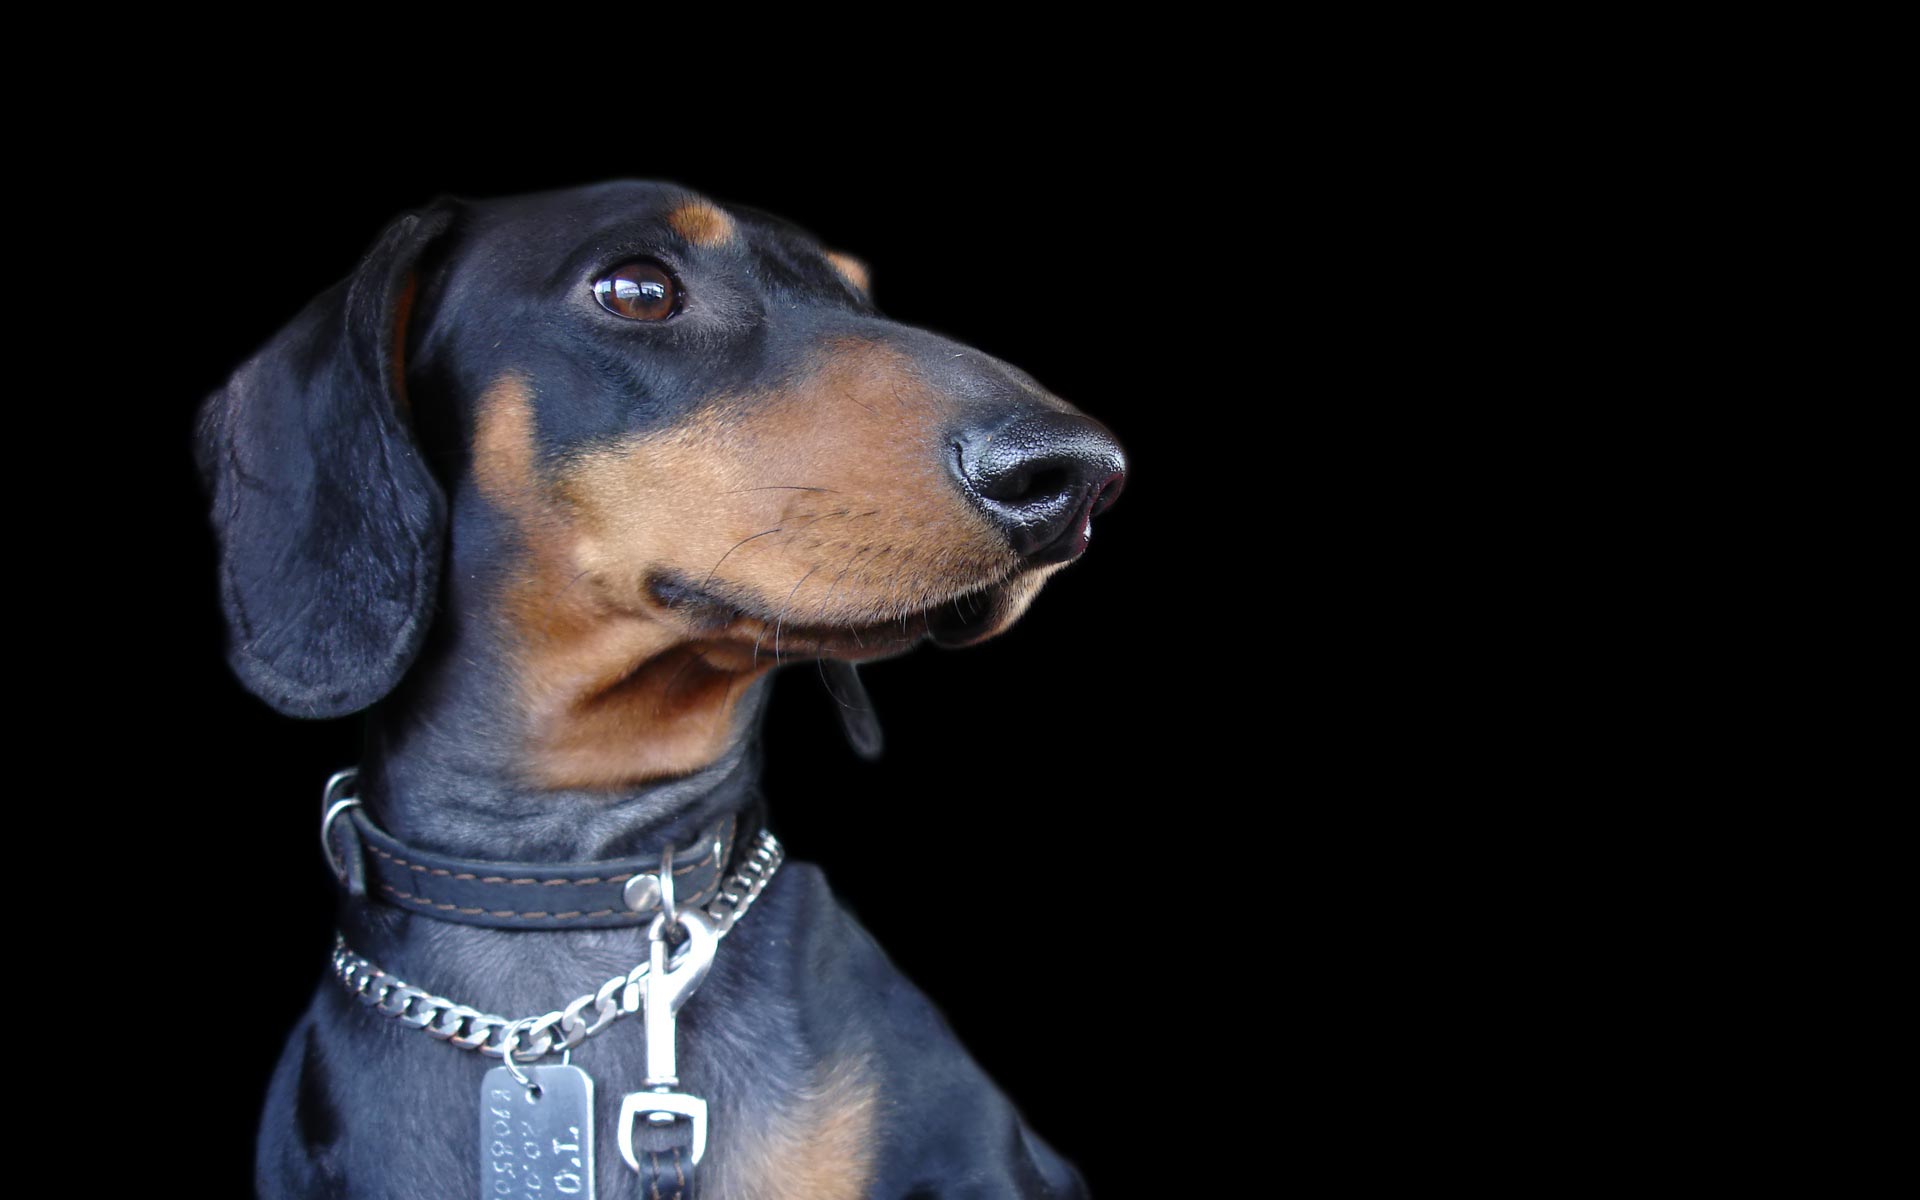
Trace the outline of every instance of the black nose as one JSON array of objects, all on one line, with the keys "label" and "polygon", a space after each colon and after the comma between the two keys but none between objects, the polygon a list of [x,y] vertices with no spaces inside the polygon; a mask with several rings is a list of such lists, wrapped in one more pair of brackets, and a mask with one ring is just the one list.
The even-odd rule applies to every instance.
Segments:
[{"label": "black nose", "polygon": [[1092,517],[1113,503],[1125,481],[1126,461],[1120,446],[1102,424],[1082,415],[1047,412],[1021,418],[991,431],[976,431],[956,437],[956,471],[972,499],[1008,536],[1015,552],[1035,563],[1063,562],[1078,556],[1087,547]]}]

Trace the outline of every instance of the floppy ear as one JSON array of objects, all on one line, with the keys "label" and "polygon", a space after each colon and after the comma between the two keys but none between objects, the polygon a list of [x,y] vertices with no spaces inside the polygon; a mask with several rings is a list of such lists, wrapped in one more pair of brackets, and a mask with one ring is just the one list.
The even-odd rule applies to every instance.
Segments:
[{"label": "floppy ear", "polygon": [[203,404],[197,454],[220,547],[220,591],[228,625],[228,660],[247,688],[282,712],[303,717],[335,717],[365,708],[394,688],[420,648],[434,605],[445,529],[445,501],[406,428],[403,353],[416,264],[423,250],[452,223],[447,204],[395,219],[349,278],[320,296]]}]

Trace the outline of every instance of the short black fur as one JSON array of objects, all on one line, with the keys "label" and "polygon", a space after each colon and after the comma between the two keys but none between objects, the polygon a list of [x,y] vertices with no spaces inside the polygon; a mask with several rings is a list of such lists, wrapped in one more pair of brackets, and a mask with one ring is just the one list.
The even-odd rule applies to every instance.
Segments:
[{"label": "short black fur", "polygon": [[[457,404],[510,370],[541,380],[534,429],[540,455],[556,463],[636,432],[670,426],[712,395],[779,386],[793,369],[795,347],[848,322],[920,355],[929,376],[976,408],[999,403],[1031,381],[977,353],[965,363],[948,342],[885,322],[797,230],[736,208],[751,245],[722,251],[686,244],[661,218],[687,194],[667,185],[624,183],[473,205],[447,199],[392,223],[349,279],[318,298],[206,404],[199,458],[213,501],[233,669],[277,710],[310,718],[369,711],[362,794],[371,813],[396,836],[444,853],[494,860],[584,861],[658,850],[725,814],[760,804],[758,732],[766,681],[751,686],[729,751],[699,772],[618,792],[536,788],[520,777],[502,721],[503,668],[473,624],[485,580],[515,548],[485,511],[448,502],[472,462]],[[869,1196],[1081,1196],[1078,1175],[1034,1135],[923,998],[837,903],[816,867],[790,862],[727,941],[681,1022],[682,1083],[712,1103],[716,1130],[770,1128],[806,1112],[838,1072],[856,1073],[872,1091]],[[486,1062],[370,1012],[326,979],[285,1050],[267,1102],[256,1158],[262,1197],[475,1195],[475,1105]],[[444,923],[387,904],[348,898],[339,923],[351,946],[413,983],[503,1013],[539,1013],[645,958],[644,940],[628,930],[504,931]],[[577,280],[639,253],[703,277],[706,324],[556,326],[552,306],[591,304]],[[624,1169],[614,1148],[618,1097],[644,1074],[637,1020],[585,1044],[575,1059],[599,1080],[599,1194],[621,1195]],[[840,704],[866,703],[838,670]],[[877,752],[878,732],[855,720],[856,737]],[[550,337],[517,338],[533,322]]]}]

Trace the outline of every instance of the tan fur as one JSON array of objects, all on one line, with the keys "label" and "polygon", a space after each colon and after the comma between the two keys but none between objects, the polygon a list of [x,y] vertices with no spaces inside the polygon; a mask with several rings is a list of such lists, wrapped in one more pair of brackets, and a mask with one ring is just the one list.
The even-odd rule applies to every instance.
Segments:
[{"label": "tan fur", "polygon": [[729,741],[731,716],[742,684],[773,664],[750,664],[747,671],[710,664],[702,646],[642,612],[610,606],[595,590],[575,587],[577,537],[566,509],[539,477],[533,458],[531,395],[527,381],[510,375],[496,383],[483,399],[475,443],[475,478],[483,494],[514,517],[522,535],[525,555],[511,574],[501,599],[501,618],[513,641],[529,744],[525,758],[529,777],[551,788],[609,786],[693,770],[713,760]]},{"label": "tan fur", "polygon": [[906,356],[864,342],[844,341],[828,348],[813,373],[779,395],[717,400],[670,430],[589,455],[560,484],[582,523],[581,563],[592,580],[618,594],[636,594],[647,570],[664,566],[684,572],[696,583],[738,587],[794,625],[871,623],[891,620],[1003,577],[1017,564],[1002,538],[965,500],[946,473],[943,439],[948,400],[920,380]]},{"label": "tan fur", "polygon": [[501,507],[524,519],[539,505],[533,459],[533,423],[531,387],[522,376],[509,374],[496,381],[481,398],[474,440],[474,475],[481,492]]},{"label": "tan fur", "polygon": [[859,260],[841,252],[828,252],[825,256],[838,273],[851,285],[864,294],[870,292],[870,275],[867,266]]},{"label": "tan fur", "polygon": [[735,224],[730,216],[709,202],[701,200],[686,203],[668,215],[668,223],[680,236],[696,246],[713,247],[733,241],[739,236]]},{"label": "tan fur", "polygon": [[[948,399],[920,378],[910,358],[872,343],[848,340],[827,346],[810,372],[779,393],[718,398],[671,427],[586,454],[546,480],[534,459],[531,384],[515,375],[500,379],[482,400],[474,472],[482,494],[516,518],[526,550],[502,598],[502,619],[516,645],[520,696],[527,715],[530,775],[548,787],[609,787],[692,770],[715,759],[731,739],[733,714],[746,685],[786,657],[827,653],[854,658],[899,650],[924,632],[923,614],[940,603],[1004,580],[1020,565],[1003,538],[959,493],[945,467]],[[657,571],[670,571],[712,595],[732,598],[774,619],[743,615],[714,630],[655,602],[645,585]],[[1041,580],[1021,578],[1001,604],[1003,627],[1019,614]]]},{"label": "tan fur", "polygon": [[816,1083],[797,1101],[738,1131],[724,1153],[714,1155],[701,1169],[712,1168],[712,1194],[718,1200],[858,1200],[866,1195],[874,1171],[877,1088],[865,1059],[855,1057],[816,1071]]}]

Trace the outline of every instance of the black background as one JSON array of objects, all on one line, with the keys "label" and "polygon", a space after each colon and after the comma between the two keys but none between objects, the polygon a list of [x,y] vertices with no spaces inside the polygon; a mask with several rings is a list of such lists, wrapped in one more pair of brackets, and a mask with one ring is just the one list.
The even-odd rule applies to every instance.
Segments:
[{"label": "black background", "polygon": [[[312,994],[330,943],[332,892],[314,837],[319,788],[330,771],[356,760],[356,722],[302,723],[278,716],[242,691],[223,666],[212,545],[188,447],[194,407],[310,297],[344,275],[390,216],[441,194],[481,197],[622,177],[666,179],[784,216],[870,264],[880,309],[1013,362],[1117,432],[1132,461],[1125,496],[1097,523],[1088,555],[1056,578],[1011,633],[966,652],[921,651],[865,670],[889,743],[878,765],[852,757],[810,667],[782,673],[768,720],[767,790],[791,853],[822,864],[838,892],[1043,1134],[1082,1167],[1099,1194],[1127,1194],[1136,1124],[1160,1084],[1220,1058],[1263,1062],[1265,1036],[1232,1035],[1231,1005],[1266,1005],[1268,954],[1214,964],[1204,948],[1251,914],[1220,899],[1227,879],[1258,884],[1276,871],[1266,830],[1281,732],[1269,689],[1285,569],[1270,430],[1280,398],[1273,331],[1248,344],[1237,323],[1260,318],[1277,222],[1272,200],[1146,110],[1112,110],[1106,120],[856,133],[804,112],[766,116],[750,140],[716,128],[668,141],[550,111],[458,137],[417,119],[386,130],[311,124],[262,140],[215,114],[199,114],[190,138],[162,138],[156,122],[94,193],[97,260],[73,282],[135,327],[76,369],[111,383],[117,403],[81,436],[108,456],[104,521],[127,566],[103,624],[141,631],[130,646],[103,631],[99,651],[119,683],[84,687],[77,704],[124,708],[140,739],[88,766],[89,777],[139,798],[105,836],[132,862],[154,854],[171,864],[164,920],[145,925],[153,1002],[166,1012],[219,1018],[212,1049],[195,1057],[205,1138],[246,1146],[284,1033]],[[237,1150],[226,1163],[235,1195],[244,1190],[248,1164]],[[1228,997],[1195,1008],[1195,989]],[[1221,557],[1220,530],[1241,552]]]},{"label": "black background", "polygon": [[286,1030],[322,976],[332,895],[314,834],[321,780],[357,755],[354,723],[293,723],[244,695],[222,666],[211,541],[188,450],[193,408],[312,295],[343,276],[389,217],[442,193],[483,196],[621,177],[663,178],[786,216],[872,265],[880,308],[1008,359],[1115,429],[1132,458],[1127,493],[1013,632],[967,652],[920,651],[866,672],[890,739],[882,764],[854,760],[804,668],[776,685],[766,775],[782,835],[827,877],[1042,1133],[1085,1169],[1097,1195],[1255,1193],[1187,1185],[1213,1167],[1277,1179],[1483,1176],[1568,1144],[1552,1177],[1619,1157],[1657,1079],[1688,1122],[1707,1086],[1688,1066],[1747,997],[1701,1012],[1674,1056],[1650,1050],[1719,936],[1751,927],[1744,884],[1692,913],[1664,889],[1727,857],[1749,799],[1723,787],[1730,762],[1778,765],[1796,740],[1739,706],[1774,701],[1772,638],[1731,623],[1755,609],[1745,584],[1722,596],[1719,538],[1745,532],[1748,489],[1713,477],[1735,423],[1688,406],[1726,362],[1673,364],[1639,345],[1676,322],[1656,294],[1714,300],[1716,285],[1683,272],[1726,205],[1688,208],[1689,169],[1643,157],[1671,123],[1663,104],[1646,139],[1567,115],[1560,88],[1611,110],[1618,97],[1544,44],[1517,58],[1496,38],[1476,50],[1374,14],[1353,38],[1271,38],[1151,13],[1136,31],[1075,26],[1076,46],[1040,49],[995,30],[942,65],[906,36],[885,80],[864,48],[746,69],[712,33],[667,48],[620,35],[549,65],[522,48],[478,57],[344,26],[358,55],[302,77],[262,50],[210,71],[138,44],[139,68],[100,55],[21,107],[13,221],[5,244],[52,267],[31,284],[12,349],[18,659],[52,669],[17,683],[24,820],[17,928],[76,950],[68,970],[19,975],[15,1079],[78,1079],[104,1167],[177,1180],[182,1145],[202,1194],[244,1195],[261,1092]]}]

